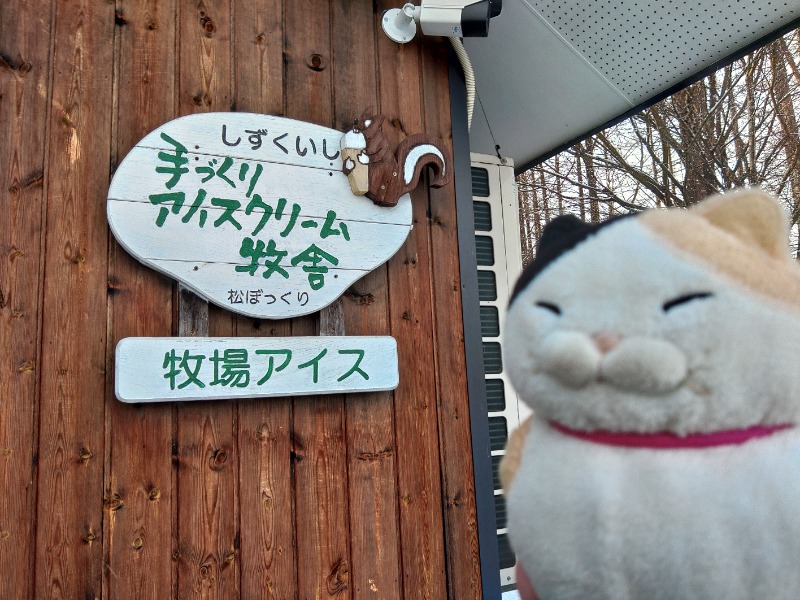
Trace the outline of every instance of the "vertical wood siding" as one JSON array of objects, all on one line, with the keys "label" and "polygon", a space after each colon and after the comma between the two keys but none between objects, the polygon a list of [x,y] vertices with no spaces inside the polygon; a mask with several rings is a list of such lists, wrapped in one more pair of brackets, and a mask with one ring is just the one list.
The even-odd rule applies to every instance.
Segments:
[{"label": "vertical wood siding", "polygon": [[[429,38],[399,47],[380,32],[382,11],[399,5],[388,0],[283,2],[276,0],[8,0],[0,10],[0,462],[0,598],[67,598],[476,599],[481,597],[460,295],[454,185],[436,191],[422,185],[413,193],[414,227],[406,243],[390,261],[352,286],[338,302],[320,314],[286,321],[253,320],[199,302],[165,277],[131,259],[109,233],[105,215],[106,192],[115,167],[146,133],[178,115],[231,110],[281,115],[344,130],[369,106],[388,116],[384,129],[393,144],[418,131],[451,140],[446,41]],[[206,332],[216,336],[282,336],[344,331],[347,335],[393,335],[398,341],[401,385],[393,393],[136,406],[114,400],[114,345],[123,337]]]}]

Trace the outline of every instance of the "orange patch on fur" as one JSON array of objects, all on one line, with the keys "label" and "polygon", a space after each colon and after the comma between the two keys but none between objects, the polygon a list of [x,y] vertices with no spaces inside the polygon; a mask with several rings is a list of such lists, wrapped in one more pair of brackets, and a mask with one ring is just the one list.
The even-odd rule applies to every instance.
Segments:
[{"label": "orange patch on fur", "polygon": [[675,209],[646,211],[638,219],[667,243],[692,255],[721,274],[732,278],[751,290],[787,304],[800,311],[800,265],[790,256],[788,246],[788,233],[783,216],[774,214],[774,206],[782,210],[775,200],[769,201],[773,208],[761,206],[753,212],[742,205],[743,193],[730,210],[722,209],[725,196],[716,197],[687,211]]},{"label": "orange patch on fur", "polygon": [[500,466],[500,474],[501,484],[507,494],[519,468],[522,458],[522,453],[527,436],[531,428],[531,421],[533,417],[528,417],[517,429],[512,432],[507,445],[506,454],[502,460]]}]

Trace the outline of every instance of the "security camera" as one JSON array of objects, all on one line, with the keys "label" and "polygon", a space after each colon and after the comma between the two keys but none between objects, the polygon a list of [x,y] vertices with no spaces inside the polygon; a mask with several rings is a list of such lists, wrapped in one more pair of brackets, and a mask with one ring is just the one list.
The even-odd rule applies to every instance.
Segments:
[{"label": "security camera", "polygon": [[426,35],[456,37],[487,37],[490,19],[499,15],[502,9],[502,0],[474,0],[470,1],[448,0],[422,0],[420,7],[419,21],[422,31]]},{"label": "security camera", "polygon": [[383,19],[383,29],[390,38],[399,43],[409,42],[415,36],[417,22],[425,35],[454,37],[487,37],[490,19],[500,15],[502,8],[502,0],[422,0],[419,6],[408,3],[401,9],[393,9],[386,12]]}]

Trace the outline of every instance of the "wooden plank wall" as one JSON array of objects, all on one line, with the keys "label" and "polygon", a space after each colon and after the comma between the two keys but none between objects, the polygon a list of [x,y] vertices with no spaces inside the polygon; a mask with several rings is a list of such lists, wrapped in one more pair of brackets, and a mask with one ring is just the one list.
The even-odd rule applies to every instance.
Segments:
[{"label": "wooden plank wall", "polygon": [[[400,4],[381,0],[106,0],[6,0],[0,11],[0,480],[0,598],[271,598],[478,599],[481,595],[460,300],[454,186],[435,191],[422,186],[413,193],[414,229],[402,249],[386,264],[352,286],[340,301],[317,315],[286,321],[257,321],[209,306],[129,257],[109,233],[105,216],[105,195],[115,167],[145,133],[179,115],[205,111],[244,111],[286,116],[344,130],[369,106],[388,116],[385,130],[392,143],[422,131],[451,140],[446,42],[432,38],[398,47],[380,32],[381,13]],[[315,335],[319,332],[393,336],[398,340],[401,382],[396,392],[294,399],[136,406],[113,399],[113,348],[122,337],[185,334],[231,336]]]}]

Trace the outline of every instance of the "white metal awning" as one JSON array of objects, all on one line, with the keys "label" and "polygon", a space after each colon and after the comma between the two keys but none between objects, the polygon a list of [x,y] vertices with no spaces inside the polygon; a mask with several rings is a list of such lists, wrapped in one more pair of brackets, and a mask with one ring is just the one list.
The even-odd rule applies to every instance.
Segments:
[{"label": "white metal awning", "polygon": [[702,76],[709,68],[800,24],[800,0],[504,0],[502,13],[491,22],[488,38],[468,38],[463,41],[474,67],[477,95],[470,138],[472,152],[496,154],[511,158],[520,169],[639,107],[644,106]]}]

